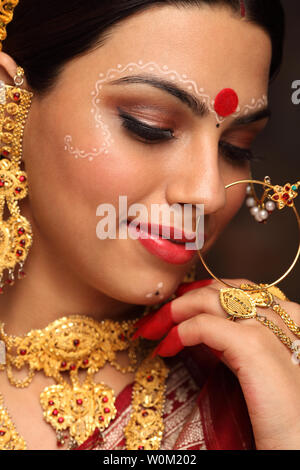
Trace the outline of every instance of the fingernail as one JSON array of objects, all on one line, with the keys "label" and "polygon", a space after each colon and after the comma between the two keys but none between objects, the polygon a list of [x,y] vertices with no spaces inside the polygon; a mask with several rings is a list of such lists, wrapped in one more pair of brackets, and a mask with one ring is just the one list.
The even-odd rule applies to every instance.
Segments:
[{"label": "fingernail", "polygon": [[157,355],[159,355],[163,357],[168,357],[173,356],[179,353],[184,347],[180,338],[178,330],[178,325],[174,327],[173,327],[170,332],[164,340],[156,347],[152,353],[151,357],[153,358]]},{"label": "fingernail", "polygon": [[206,279],[204,280],[196,281],[189,283],[184,283],[179,286],[175,293],[176,297],[181,296],[187,292],[191,291],[192,290],[210,285],[213,281],[213,279]]},{"label": "fingernail", "polygon": [[172,302],[168,302],[151,317],[136,331],[132,337],[133,340],[141,336],[144,338],[151,340],[157,340],[164,336],[175,324],[172,318],[172,314],[171,307]]}]

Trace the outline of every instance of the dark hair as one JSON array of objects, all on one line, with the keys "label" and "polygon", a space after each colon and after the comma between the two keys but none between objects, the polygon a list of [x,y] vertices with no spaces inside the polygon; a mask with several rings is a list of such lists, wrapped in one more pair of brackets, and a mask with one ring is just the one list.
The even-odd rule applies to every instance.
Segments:
[{"label": "dark hair", "polygon": [[[212,6],[225,5],[240,14],[240,0],[234,0],[68,0],[21,0],[15,10],[13,21],[7,27],[8,36],[3,45],[3,51],[12,56],[18,64],[24,68],[29,85],[36,92],[41,94],[49,90],[54,83],[65,63],[91,49],[102,45],[114,26],[135,13],[159,5],[173,5],[179,7],[200,6],[204,4]],[[279,0],[244,0],[247,19],[262,27],[270,36],[273,48],[272,62],[270,72],[270,78],[274,77],[280,66],[282,58],[284,31],[284,13]]]}]

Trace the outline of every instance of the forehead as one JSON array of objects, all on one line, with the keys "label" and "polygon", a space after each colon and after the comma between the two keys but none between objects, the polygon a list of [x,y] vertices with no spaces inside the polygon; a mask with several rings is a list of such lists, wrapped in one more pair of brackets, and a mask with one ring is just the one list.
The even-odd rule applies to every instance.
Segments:
[{"label": "forehead", "polygon": [[90,67],[104,71],[118,63],[126,64],[132,61],[133,55],[145,62],[155,62],[161,65],[165,64],[183,74],[196,81],[199,87],[203,87],[214,97],[218,91],[226,87],[234,88],[238,92],[241,102],[249,100],[252,96],[267,93],[268,80],[271,57],[271,42],[267,34],[258,26],[241,20],[241,18],[228,8],[195,7],[179,8],[172,6],[164,6],[152,8],[136,14],[120,23],[112,32],[105,44],[88,57]]}]

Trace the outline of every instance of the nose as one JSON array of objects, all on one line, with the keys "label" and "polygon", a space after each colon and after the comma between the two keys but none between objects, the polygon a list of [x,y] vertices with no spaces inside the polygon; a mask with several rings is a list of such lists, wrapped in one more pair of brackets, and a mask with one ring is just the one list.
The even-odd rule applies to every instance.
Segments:
[{"label": "nose", "polygon": [[205,215],[212,214],[224,207],[226,202],[226,192],[224,183],[221,172],[221,167],[219,157],[218,144],[212,137],[204,139],[202,138],[184,150],[169,174],[166,196],[169,204],[203,204]]}]

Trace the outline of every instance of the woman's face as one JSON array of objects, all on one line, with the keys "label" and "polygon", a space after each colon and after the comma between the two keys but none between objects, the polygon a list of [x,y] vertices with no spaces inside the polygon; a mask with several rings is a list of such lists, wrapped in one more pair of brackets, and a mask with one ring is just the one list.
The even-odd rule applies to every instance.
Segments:
[{"label": "woman's face", "polygon": [[[198,256],[177,262],[154,254],[139,241],[131,238],[118,239],[118,225],[115,239],[99,240],[95,229],[101,220],[99,205],[107,203],[119,211],[119,196],[127,196],[127,205],[142,204],[148,212],[150,223],[152,203],[170,206],[177,204],[177,212],[183,213],[184,204],[204,204],[206,241],[203,249],[207,251],[244,201],[245,185],[239,185],[228,192],[223,188],[228,183],[251,176],[247,150],[268,119],[258,119],[258,104],[267,93],[271,50],[271,43],[266,33],[257,26],[243,21],[230,10],[204,7],[181,8],[160,6],[138,14],[124,21],[115,28],[103,46],[68,63],[61,74],[55,87],[44,98],[35,97],[26,126],[24,140],[24,159],[30,187],[28,208],[37,246],[49,247],[49,263],[61,263],[66,277],[75,277],[105,295],[126,303],[139,304],[155,303],[155,291],[159,290],[161,298],[168,299]],[[248,115],[257,114],[254,119],[245,118],[245,113],[229,116],[218,126],[217,113],[203,110],[206,95],[208,105],[224,88],[231,88],[237,93],[241,111],[251,105]],[[136,76],[156,80],[156,84],[127,78]],[[174,88],[165,89],[157,80],[170,81]],[[169,225],[184,229],[171,218]],[[193,231],[197,219],[193,211]],[[126,221],[135,217],[122,214]],[[182,89],[180,93],[174,87]]]}]

